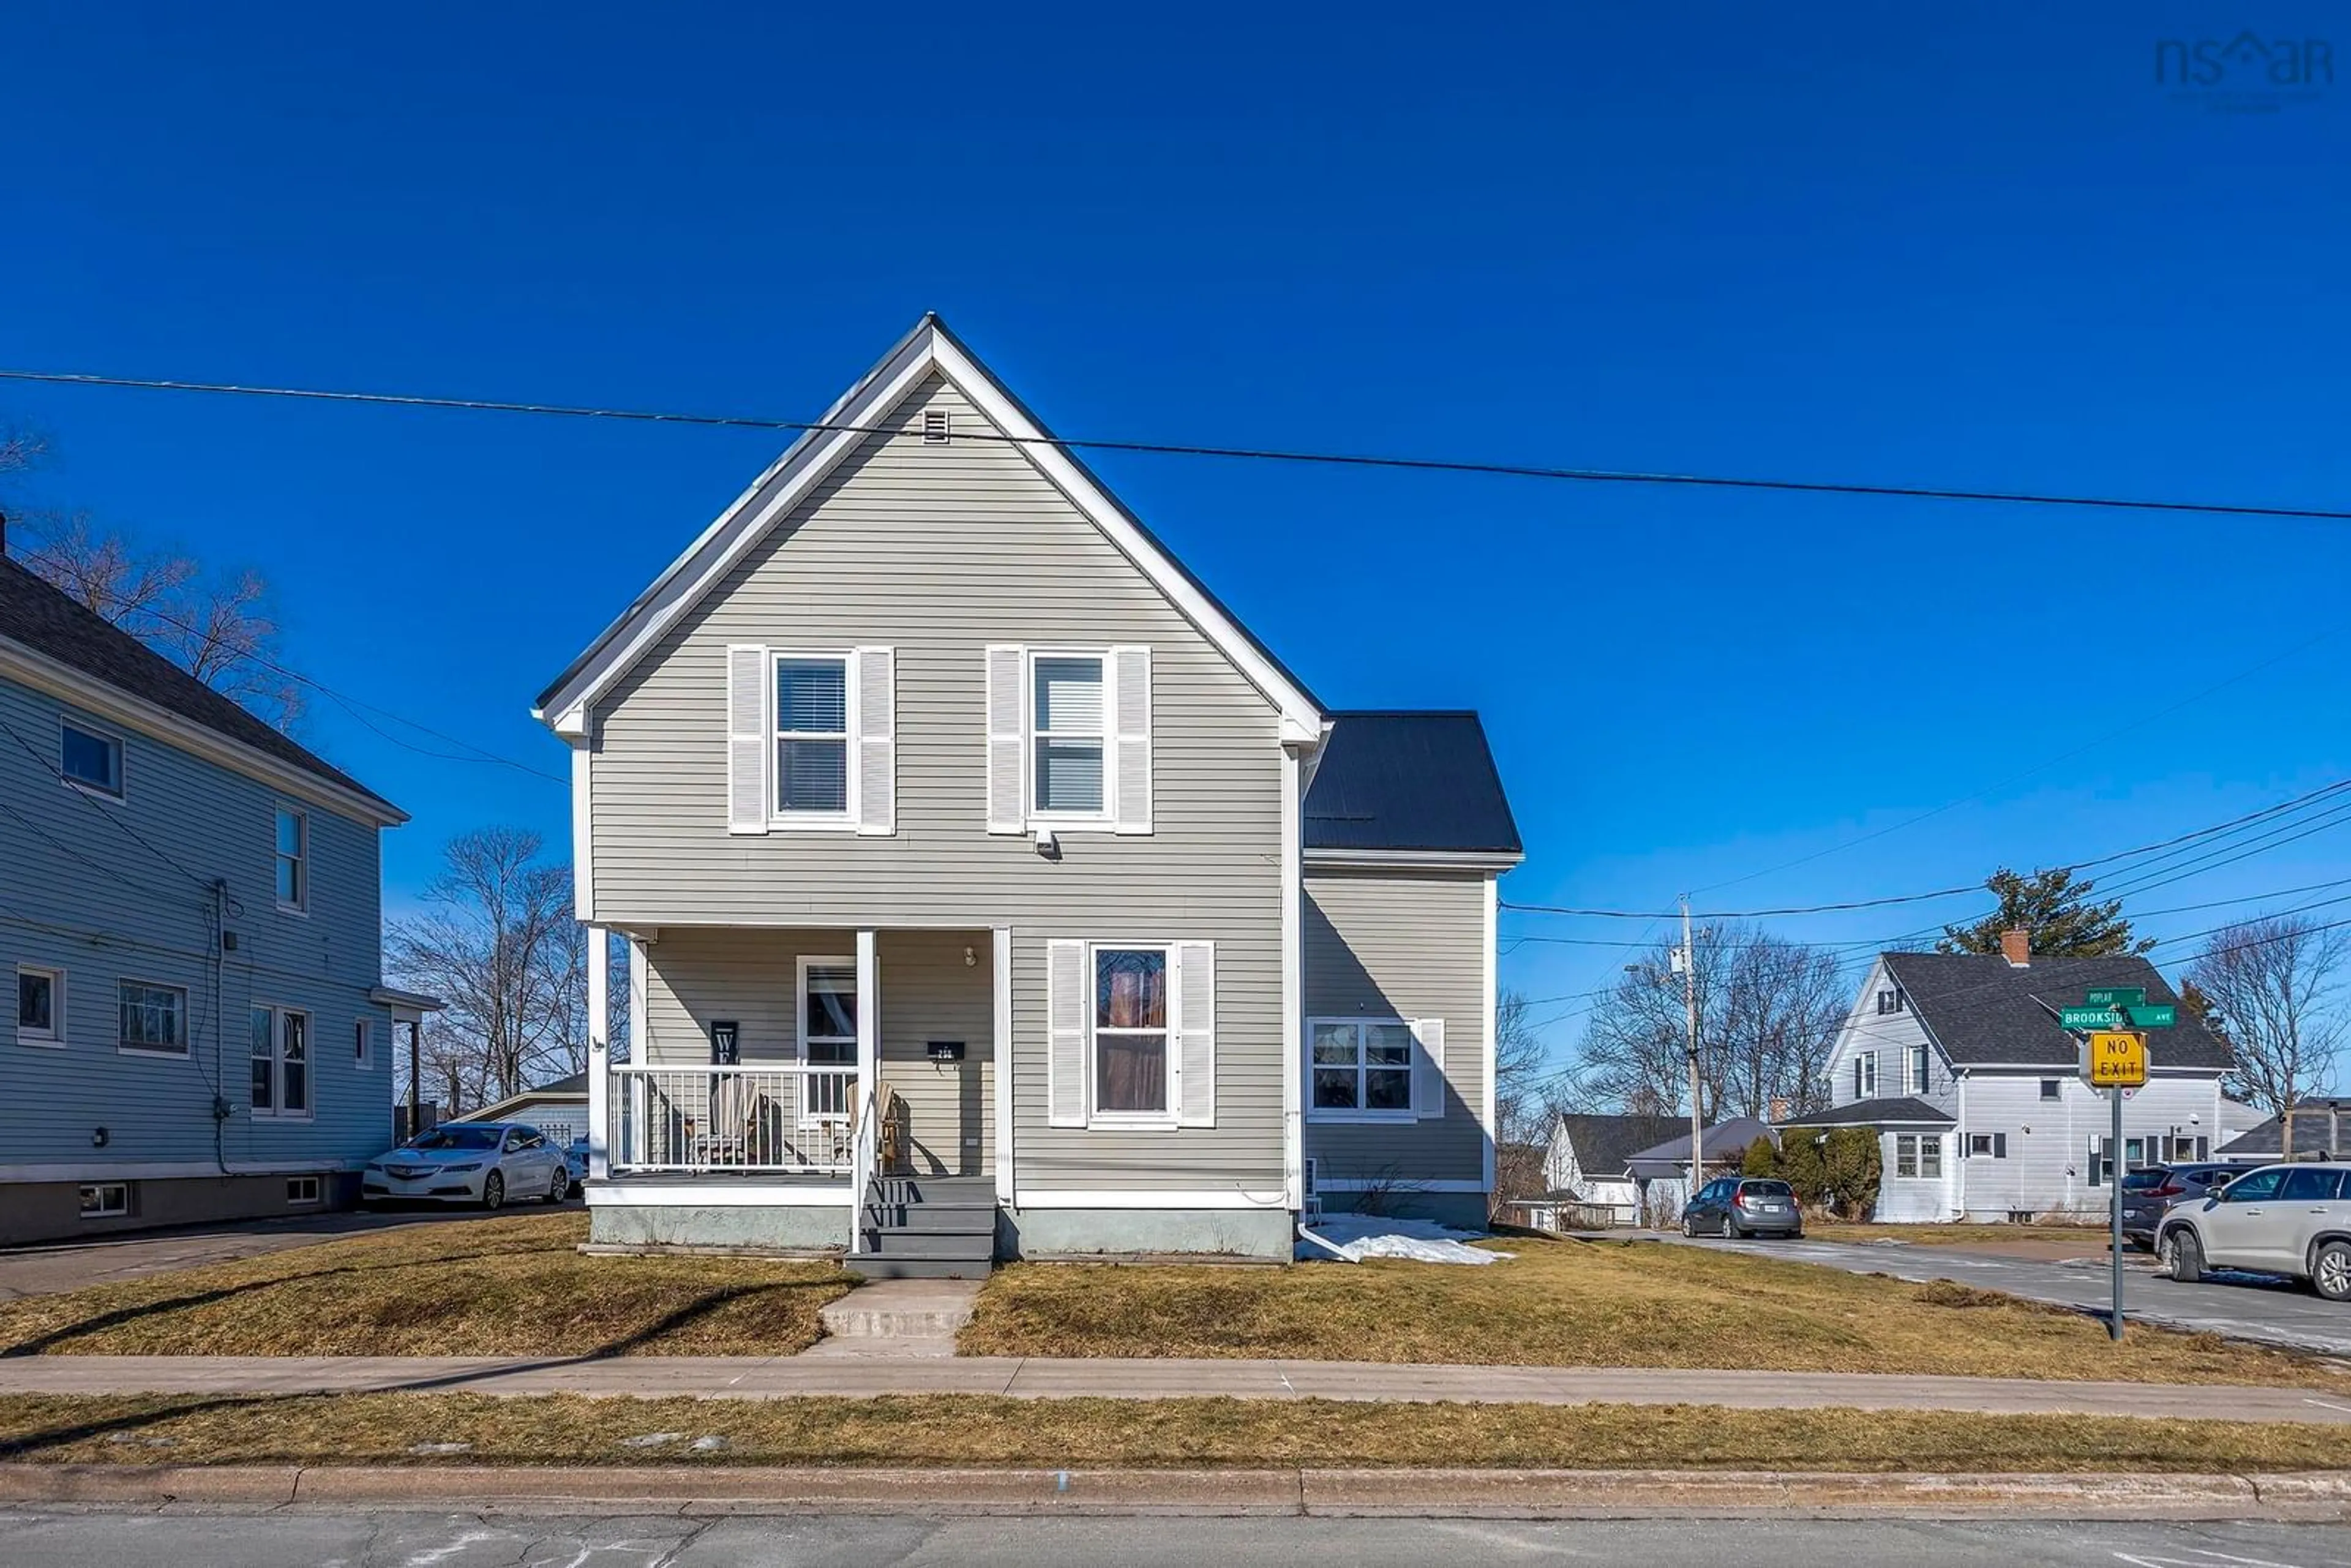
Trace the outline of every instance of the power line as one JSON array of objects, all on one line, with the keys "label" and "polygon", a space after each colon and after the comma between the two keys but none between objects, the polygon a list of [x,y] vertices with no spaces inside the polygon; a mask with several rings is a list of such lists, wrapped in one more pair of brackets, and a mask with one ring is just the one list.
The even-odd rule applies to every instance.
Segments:
[{"label": "power line", "polygon": [[[1586,483],[1691,487],[2341,522],[2351,522],[2351,510],[2020,491],[1587,468],[1468,459],[1434,458],[1133,440],[1015,435],[989,431],[956,434],[960,439],[1056,448],[1531,478]],[[429,395],[289,387],[0,368],[0,379],[50,384],[171,392],[798,433],[846,434],[915,440],[921,433],[891,426]]]},{"label": "power line", "polygon": [[0,732],[4,732],[74,795],[106,821],[210,895],[214,883],[193,871],[131,826],[120,812],[112,811],[89,796],[55,763],[4,720],[0,720]]}]

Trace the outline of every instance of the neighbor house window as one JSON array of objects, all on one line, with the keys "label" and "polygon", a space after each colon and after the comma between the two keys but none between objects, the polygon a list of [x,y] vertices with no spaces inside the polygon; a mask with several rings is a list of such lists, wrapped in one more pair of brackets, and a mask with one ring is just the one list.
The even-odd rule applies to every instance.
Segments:
[{"label": "neighbor house window", "polygon": [[1853,1073],[1855,1099],[1865,1100],[1876,1097],[1878,1084],[1876,1051],[1861,1052],[1855,1058]]},{"label": "neighbor house window", "polygon": [[310,1113],[307,1013],[269,1007],[256,1007],[250,1009],[251,1106],[254,1116],[305,1117]]},{"label": "neighbor house window", "polygon": [[1038,654],[1032,660],[1033,812],[1040,817],[1099,818],[1106,810],[1105,772],[1105,659],[1100,654]]},{"label": "neighbor house window", "polygon": [[81,1185],[78,1189],[79,1215],[82,1218],[123,1217],[129,1214],[129,1185],[119,1181]]},{"label": "neighbor house window", "polygon": [[[800,959],[800,1060],[812,1068],[854,1068],[858,1062],[858,974],[853,957]],[[838,1071],[807,1077],[802,1119],[844,1119],[849,1108],[848,1088],[853,1073]]]},{"label": "neighbor house window", "polygon": [[1102,948],[1094,950],[1095,996],[1093,1020],[1095,1111],[1099,1116],[1164,1116],[1170,1109],[1167,997],[1168,954],[1165,948]]},{"label": "neighbor house window", "polygon": [[277,808],[275,831],[276,900],[281,910],[306,911],[308,892],[307,816],[299,810],[282,806]]},{"label": "neighbor house window", "polygon": [[2039,1098],[2043,1101],[2057,1101],[2061,1099],[2061,1081],[2056,1079],[2041,1079],[2039,1082]]},{"label": "neighbor house window", "polygon": [[776,659],[777,814],[783,818],[836,816],[847,812],[849,798],[848,664],[844,657],[787,655]]},{"label": "neighbor house window", "polygon": [[1892,988],[1878,990],[1876,999],[1876,1010],[1881,1015],[1897,1013],[1907,1009],[1907,994],[1899,985]]},{"label": "neighbor house window", "polygon": [[373,1043],[375,1025],[371,1020],[360,1019],[356,1022],[354,1042],[354,1061],[357,1067],[363,1070],[373,1066]]},{"label": "neighbor house window", "polygon": [[119,984],[120,1048],[124,1051],[185,1055],[188,1050],[185,1025],[186,993],[181,988],[124,980]]},{"label": "neighbor house window", "polygon": [[2003,1133],[1981,1134],[1970,1134],[1968,1151],[1970,1157],[2007,1158],[2007,1134]]},{"label": "neighbor house window", "polygon": [[1917,1046],[1910,1049],[1907,1054],[1908,1081],[1905,1092],[1914,1094],[1924,1092],[1928,1089],[1928,1050],[1924,1046]]},{"label": "neighbor house window", "polygon": [[62,723],[60,770],[68,780],[87,789],[118,798],[123,793],[122,743],[119,738],[90,730],[68,720]]},{"label": "neighbor house window", "polygon": [[1896,1136],[1896,1176],[1901,1178],[1938,1179],[1941,1175],[1941,1141],[1939,1135],[1905,1134]]},{"label": "neighbor house window", "polygon": [[25,967],[16,970],[16,1038],[22,1043],[57,1043],[64,1039],[64,976],[61,970]]},{"label": "neighbor house window", "polygon": [[1399,1020],[1322,1019],[1310,1024],[1313,1073],[1311,1106],[1317,1111],[1384,1113],[1405,1117],[1413,1113],[1411,1026]]}]

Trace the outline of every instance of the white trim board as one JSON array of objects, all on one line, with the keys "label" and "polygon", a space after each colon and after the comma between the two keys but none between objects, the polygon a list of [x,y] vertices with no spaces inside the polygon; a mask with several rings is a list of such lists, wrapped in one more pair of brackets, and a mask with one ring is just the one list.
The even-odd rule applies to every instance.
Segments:
[{"label": "white trim board", "polygon": [[[817,423],[828,426],[867,427],[880,423],[929,375],[936,373],[950,382],[1106,536],[1119,548],[1280,712],[1285,739],[1319,744],[1326,720],[1314,700],[1264,653],[1230,616],[1035,421],[986,368],[966,352],[935,318],[925,317],[901,344],[863,377]],[[566,736],[586,734],[588,713],[663,636],[866,438],[858,428],[809,430],[687,548],[622,617],[542,695],[533,713]]]},{"label": "white trim board", "polygon": [[1284,1195],[1271,1187],[1257,1193],[1228,1189],[1192,1190],[1086,1189],[1018,1191],[1012,1207],[1016,1209],[1180,1210],[1207,1209],[1285,1211],[1288,1206]]},{"label": "white trim board", "polygon": [[1407,850],[1359,850],[1308,848],[1302,855],[1308,869],[1423,869],[1495,873],[1512,869],[1523,862],[1523,854],[1498,852]]}]

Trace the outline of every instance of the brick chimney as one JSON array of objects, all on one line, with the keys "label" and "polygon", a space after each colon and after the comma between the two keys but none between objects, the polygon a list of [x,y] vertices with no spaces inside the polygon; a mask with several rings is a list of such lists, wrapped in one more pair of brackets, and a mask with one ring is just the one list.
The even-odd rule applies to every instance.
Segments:
[{"label": "brick chimney", "polygon": [[2001,952],[2007,962],[2013,968],[2028,968],[2031,959],[2030,933],[2022,928],[2011,928],[2001,933]]},{"label": "brick chimney", "polygon": [[1792,1113],[1792,1100],[1786,1096],[1772,1096],[1769,1102],[1768,1115],[1770,1122],[1776,1125],[1785,1122]]}]

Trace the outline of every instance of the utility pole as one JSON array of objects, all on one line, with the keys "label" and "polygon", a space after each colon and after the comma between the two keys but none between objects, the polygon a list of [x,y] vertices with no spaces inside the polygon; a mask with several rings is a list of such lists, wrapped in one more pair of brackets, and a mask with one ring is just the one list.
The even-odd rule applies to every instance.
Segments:
[{"label": "utility pole", "polygon": [[1682,933],[1681,953],[1687,1030],[1687,1061],[1689,1081],[1691,1155],[1688,1200],[1694,1201],[1702,1182],[1702,1142],[1701,1086],[1698,1049],[1698,1011],[1695,986],[1695,952],[1688,895],[1680,897]]}]

